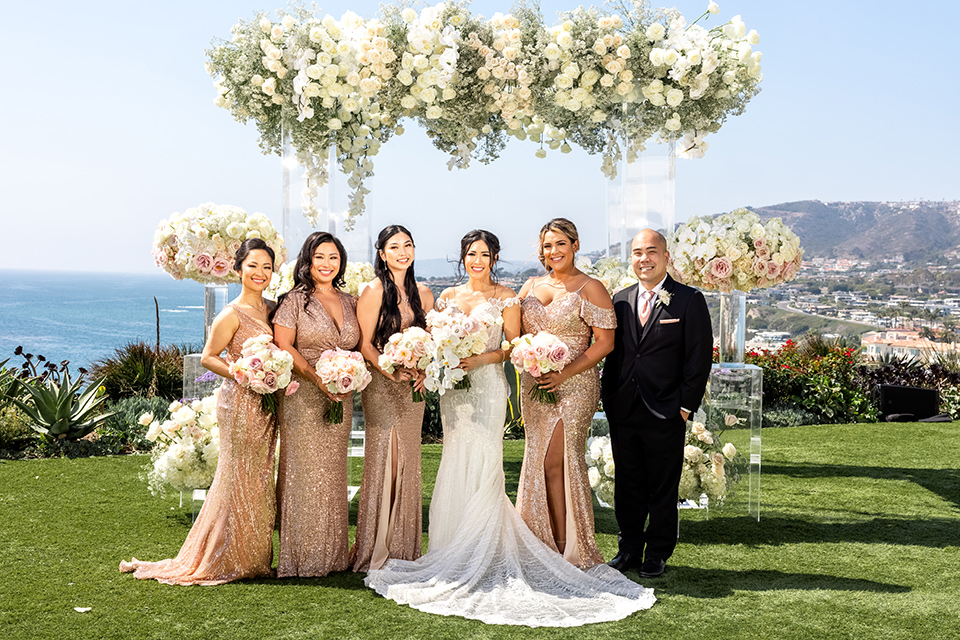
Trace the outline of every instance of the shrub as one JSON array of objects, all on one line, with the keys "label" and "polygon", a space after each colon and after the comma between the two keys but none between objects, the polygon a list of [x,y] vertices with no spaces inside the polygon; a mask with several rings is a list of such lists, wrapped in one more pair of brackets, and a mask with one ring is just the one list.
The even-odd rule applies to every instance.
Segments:
[{"label": "shrub", "polygon": [[14,405],[0,407],[0,457],[12,457],[13,452],[20,452],[37,440],[36,432],[30,427],[30,419],[25,413]]},{"label": "shrub", "polygon": [[800,407],[789,405],[783,405],[766,408],[762,411],[762,428],[792,427],[814,424],[819,424],[820,420],[818,415]]},{"label": "shrub", "polygon": [[817,422],[826,423],[876,421],[877,409],[866,391],[857,383],[859,351],[838,342],[829,343],[816,336],[807,338],[800,344],[790,341],[775,351],[750,352],[745,359],[747,363],[759,365],[764,371],[763,392],[763,407],[776,407],[791,406],[817,416]]},{"label": "shrub", "polygon": [[95,432],[95,441],[105,453],[114,454],[151,450],[154,443],[144,438],[149,426],[140,425],[139,418],[145,413],[152,413],[155,419],[163,422],[168,414],[169,401],[160,397],[147,398],[142,396],[135,396],[118,400],[109,407],[113,413]]},{"label": "shrub", "polygon": [[169,345],[158,349],[142,341],[129,343],[117,349],[114,356],[98,360],[93,366],[93,375],[105,378],[104,384],[108,397],[115,402],[123,398],[137,396],[151,397],[156,396],[172,401],[182,397],[183,355],[197,351],[196,347],[189,345]]}]

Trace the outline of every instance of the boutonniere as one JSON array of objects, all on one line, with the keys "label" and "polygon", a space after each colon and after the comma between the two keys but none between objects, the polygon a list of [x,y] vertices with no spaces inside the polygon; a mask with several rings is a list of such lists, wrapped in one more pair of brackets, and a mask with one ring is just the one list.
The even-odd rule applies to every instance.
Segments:
[{"label": "boutonniere", "polygon": [[665,307],[671,303],[672,295],[669,291],[661,288],[657,293],[657,299],[656,304]]}]

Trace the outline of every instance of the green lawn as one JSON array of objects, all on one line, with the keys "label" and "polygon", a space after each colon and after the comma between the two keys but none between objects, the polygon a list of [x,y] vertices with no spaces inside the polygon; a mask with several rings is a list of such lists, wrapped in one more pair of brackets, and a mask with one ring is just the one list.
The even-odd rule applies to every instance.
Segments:
[{"label": "green lawn", "polygon": [[[433,638],[749,638],[753,640],[795,638],[960,638],[960,451],[960,424],[890,424],[882,423],[765,430],[761,522],[745,516],[746,486],[721,510],[681,512],[681,541],[664,577],[649,581],[660,601],[651,609],[619,622],[563,630],[489,626],[479,622],[424,614],[376,596],[351,572],[318,579],[244,581],[217,587],[179,587],[138,580],[117,571],[118,561],[132,557],[154,560],[175,555],[190,525],[189,509],[179,509],[177,497],[153,498],[137,476],[145,456],[0,462],[0,638]],[[614,553],[617,527],[611,510],[597,509],[597,534],[601,550],[608,558]],[[504,443],[508,490],[515,493],[523,442]],[[429,444],[423,448],[425,496],[430,496],[441,447]],[[744,449],[746,432],[728,432],[735,444]],[[73,607],[91,607],[80,614]]]}]

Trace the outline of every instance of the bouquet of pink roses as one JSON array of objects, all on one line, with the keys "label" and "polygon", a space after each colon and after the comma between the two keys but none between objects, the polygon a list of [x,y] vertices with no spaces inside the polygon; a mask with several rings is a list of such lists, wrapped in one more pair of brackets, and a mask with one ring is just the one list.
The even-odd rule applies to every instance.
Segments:
[{"label": "bouquet of pink roses", "polygon": [[244,387],[261,394],[262,409],[275,415],[278,401],[273,394],[280,389],[286,389],[285,395],[290,395],[298,389],[299,383],[291,380],[293,365],[293,356],[276,346],[269,334],[262,334],[246,340],[243,345],[240,359],[229,364],[229,371],[237,383]]},{"label": "bouquet of pink roses", "polygon": [[[511,343],[504,343],[504,348],[513,347],[510,358],[515,367],[519,370],[525,371],[535,378],[539,378],[544,373],[562,370],[569,353],[569,349],[566,344],[557,337],[549,333],[540,331],[536,335],[526,334],[514,339]],[[556,402],[556,394],[536,385],[531,392],[530,397],[542,403],[552,404]]]},{"label": "bouquet of pink roses", "polygon": [[[384,346],[383,351],[378,360],[379,367],[391,375],[399,367],[411,368],[426,370],[432,361],[435,348],[434,342],[430,334],[424,329],[417,327],[409,327],[403,331],[392,335]],[[413,401],[421,403],[424,399],[423,394],[414,388],[412,392]],[[415,383],[411,381],[411,388]]]},{"label": "bouquet of pink roses", "polygon": [[[342,394],[354,391],[361,391],[372,381],[372,376],[368,370],[362,356],[357,352],[338,349],[324,351],[316,363],[316,371],[321,381],[329,392],[333,394]],[[326,420],[332,424],[341,424],[343,420],[343,401],[334,401],[326,415]]]}]

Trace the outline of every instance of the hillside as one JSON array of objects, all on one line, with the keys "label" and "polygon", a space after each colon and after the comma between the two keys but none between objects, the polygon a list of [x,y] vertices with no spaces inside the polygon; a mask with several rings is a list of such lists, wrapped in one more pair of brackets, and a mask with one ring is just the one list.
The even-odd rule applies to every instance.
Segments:
[{"label": "hillside", "polygon": [[957,257],[960,246],[960,201],[933,202],[824,202],[813,200],[750,208],[764,219],[779,217],[799,235],[808,257],[871,259],[901,255],[907,262],[924,262],[944,257]]}]

